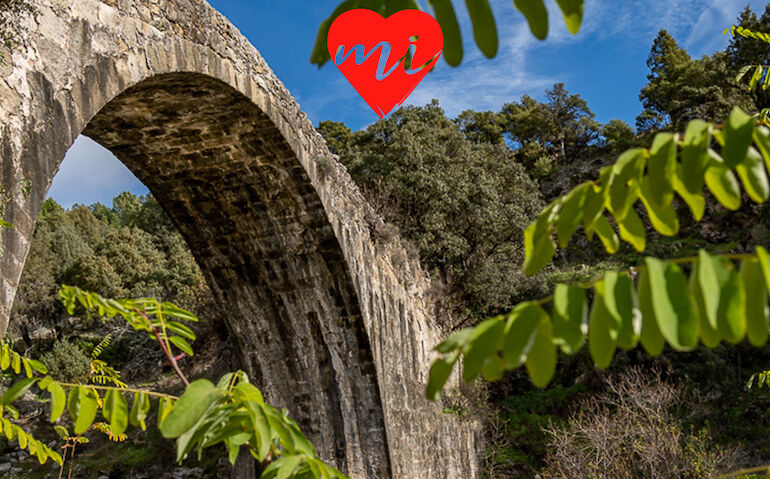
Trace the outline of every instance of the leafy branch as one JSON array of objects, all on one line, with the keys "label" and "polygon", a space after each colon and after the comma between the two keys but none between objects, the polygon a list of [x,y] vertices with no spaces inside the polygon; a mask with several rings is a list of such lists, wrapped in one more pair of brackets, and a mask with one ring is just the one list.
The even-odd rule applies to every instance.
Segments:
[{"label": "leafy branch", "polygon": [[[310,62],[321,67],[330,59],[327,47],[327,36],[332,23],[340,15],[349,10],[360,8],[370,9],[385,17],[404,9],[422,9],[416,0],[345,0],[337,6],[330,16],[321,23],[311,55]],[[463,57],[463,44],[459,25],[452,0],[428,0],[428,4],[433,8],[434,15],[442,30],[444,37],[443,55],[449,66],[459,66]],[[487,58],[495,58],[498,47],[498,37],[495,19],[488,0],[465,0],[473,29],[474,39],[478,47]],[[543,0],[514,0],[514,7],[524,15],[534,36],[541,40],[547,37],[549,25],[548,18],[548,11]],[[579,31],[583,16],[583,0],[556,0],[570,33],[575,34]]]},{"label": "leafy branch", "polygon": [[[71,314],[78,305],[95,312],[104,319],[121,317],[137,331],[145,332],[158,342],[186,388],[180,397],[162,393],[127,387],[59,382],[46,374],[47,370],[42,363],[19,355],[4,343],[0,357],[0,370],[12,370],[18,374],[24,369],[26,377],[13,384],[0,398],[0,413],[7,410],[19,417],[12,403],[34,386],[50,395],[50,421],[55,424],[66,411],[73,424],[73,437],[65,430],[68,438],[77,438],[91,428],[95,428],[120,441],[129,425],[145,430],[151,407],[151,398],[157,398],[157,427],[165,438],[176,440],[176,458],[180,463],[194,451],[200,460],[204,449],[221,443],[226,449],[232,464],[243,446],[264,466],[263,478],[284,477],[345,478],[343,474],[319,459],[314,448],[285,410],[280,411],[265,402],[259,389],[250,383],[247,374],[241,371],[226,374],[215,384],[203,378],[189,383],[176,362],[178,357],[194,354],[189,342],[195,339],[193,331],[183,323],[198,321],[193,314],[170,303],[148,298],[113,300],[75,287],[63,286],[59,294],[63,304]],[[18,426],[0,415],[0,426],[9,440],[16,439],[43,463],[50,457],[64,468],[61,456],[32,438]],[[70,447],[73,455],[76,442],[69,441],[65,447]],[[102,341],[95,349],[95,354],[107,345]],[[95,422],[100,411],[105,423]],[[175,357],[172,347],[183,352]]]},{"label": "leafy branch", "polygon": [[723,35],[729,33],[734,37],[738,35],[743,37],[748,38],[759,40],[770,44],[770,34],[766,33],[759,32],[755,32],[747,28],[740,26],[733,25],[733,26],[727,28],[723,31]]},{"label": "leafy branch", "polygon": [[[559,245],[564,248],[582,223],[587,239],[598,236],[608,253],[613,254],[618,251],[621,239],[629,243],[638,251],[645,251],[646,241],[644,226],[634,206],[639,200],[646,209],[652,228],[666,236],[673,236],[679,231],[679,222],[673,203],[675,193],[687,204],[695,220],[699,221],[705,212],[704,183],[719,203],[729,210],[737,210],[741,204],[740,179],[748,196],[756,203],[763,203],[770,195],[766,166],[770,166],[770,129],[756,125],[756,119],[735,107],[723,128],[701,120],[694,120],[689,123],[683,137],[669,133],[657,133],[649,149],[632,149],[621,154],[616,163],[602,169],[598,180],[581,184],[550,204],[525,231],[525,273],[533,274],[540,270],[552,259],[556,250],[553,240],[555,235]],[[619,229],[619,237],[605,213],[613,219]],[[712,147],[721,146],[719,153]]]},{"label": "leafy branch", "polygon": [[[639,267],[626,272],[607,271],[598,282],[587,287],[558,283],[552,297],[518,304],[508,315],[496,317],[456,333],[435,348],[441,356],[432,363],[426,395],[434,401],[462,356],[462,379],[468,383],[480,375],[491,381],[499,379],[504,371],[525,365],[534,385],[544,387],[554,375],[558,347],[566,354],[575,354],[587,340],[592,358],[599,368],[608,367],[617,348],[631,350],[639,344],[651,355],[659,355],[666,343],[680,352],[694,348],[699,341],[712,349],[723,340],[734,344],[746,337],[757,347],[766,343],[770,326],[767,308],[770,286],[770,255],[761,247],[756,247],[756,254],[713,256],[701,249],[698,256],[667,261],[649,257]],[[564,248],[581,225],[589,239],[598,236],[608,253],[618,252],[621,238],[640,252],[646,247],[645,228],[637,211],[638,203],[646,209],[652,228],[669,237],[678,232],[679,222],[673,203],[676,194],[686,203],[697,222],[705,213],[704,184],[722,206],[734,211],[741,206],[739,178],[748,196],[759,204],[770,198],[770,187],[766,167],[770,167],[770,129],[756,124],[756,119],[735,107],[723,128],[700,120],[690,122],[683,137],[669,133],[657,133],[650,148],[625,151],[614,164],[601,169],[599,180],[583,183],[551,203],[525,231],[525,273],[534,274],[551,261],[558,245]]]},{"label": "leafy branch", "polygon": [[[754,69],[753,73],[749,78],[747,89],[750,92],[755,91],[759,86],[764,92],[770,85],[770,66],[758,64],[759,65],[746,65],[741,68],[735,77],[736,84],[740,84],[741,80],[747,77],[748,72]],[[734,38],[739,35],[748,38],[756,39],[770,44],[770,33],[755,32],[740,26],[732,26],[724,30],[723,34],[730,33]],[[770,126],[770,108],[762,108],[758,115],[758,121],[765,126]]]}]

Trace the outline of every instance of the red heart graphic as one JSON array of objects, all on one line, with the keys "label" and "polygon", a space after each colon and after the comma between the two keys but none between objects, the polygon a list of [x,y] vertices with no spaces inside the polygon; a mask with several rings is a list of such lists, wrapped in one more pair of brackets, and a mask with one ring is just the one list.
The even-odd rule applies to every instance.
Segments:
[{"label": "red heart graphic", "polygon": [[[443,48],[443,34],[437,21],[430,15],[419,10],[402,10],[386,18],[369,9],[354,9],[346,12],[337,17],[330,28],[327,40],[327,46],[331,58],[342,73],[373,110],[382,118],[396,106],[402,103],[437,62]],[[412,47],[412,68],[405,68],[404,59]]]}]

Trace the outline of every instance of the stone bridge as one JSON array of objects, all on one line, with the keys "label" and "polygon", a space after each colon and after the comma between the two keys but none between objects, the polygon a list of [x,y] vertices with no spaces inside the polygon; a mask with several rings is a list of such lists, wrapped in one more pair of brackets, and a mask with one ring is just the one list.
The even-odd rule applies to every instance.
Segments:
[{"label": "stone bridge", "polygon": [[[479,475],[479,425],[444,414],[422,396],[432,349],[443,334],[433,320],[427,278],[398,241],[373,241],[371,231],[381,222],[291,96],[255,49],[225,17],[200,0],[28,0],[34,11],[12,19],[17,44],[3,51],[0,66],[0,180],[7,203],[3,214],[16,228],[3,231],[0,282],[0,333],[4,332],[40,207],[64,154],[79,134],[85,134],[113,152],[153,193],[186,239],[228,321],[232,337],[237,338],[241,363],[273,404],[288,408],[323,457],[356,478],[473,478]],[[31,194],[23,195],[20,190],[31,185]]]}]

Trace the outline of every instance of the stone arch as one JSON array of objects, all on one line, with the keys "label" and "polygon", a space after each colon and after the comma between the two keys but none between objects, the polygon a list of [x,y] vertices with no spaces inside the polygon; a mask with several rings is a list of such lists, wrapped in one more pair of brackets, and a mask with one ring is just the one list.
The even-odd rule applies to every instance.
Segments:
[{"label": "stone arch", "polygon": [[27,178],[33,189],[28,197],[12,194],[5,217],[17,227],[1,232],[5,253],[0,259],[0,331],[4,331],[38,212],[62,157],[77,135],[83,132],[112,151],[149,187],[187,240],[220,305],[230,314],[229,328],[238,339],[242,362],[273,403],[288,408],[325,458],[355,477],[382,478],[474,477],[478,471],[476,423],[459,423],[422,398],[431,348],[442,335],[429,316],[428,282],[418,265],[408,260],[398,240],[386,245],[371,241],[370,226],[379,220],[295,102],[258,53],[227,20],[201,0],[31,0],[37,14],[18,20],[20,43],[0,68],[0,183],[11,193]]}]

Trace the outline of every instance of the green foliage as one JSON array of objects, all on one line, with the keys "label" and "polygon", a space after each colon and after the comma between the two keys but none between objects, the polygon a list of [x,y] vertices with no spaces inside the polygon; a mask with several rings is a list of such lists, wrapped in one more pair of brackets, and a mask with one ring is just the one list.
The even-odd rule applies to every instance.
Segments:
[{"label": "green foliage", "polygon": [[[189,308],[195,307],[208,322],[220,320],[220,312],[210,306],[213,302],[203,277],[186,244],[156,200],[150,197],[139,198],[129,193],[124,193],[116,198],[112,209],[98,203],[88,207],[76,205],[67,211],[50,199],[45,201],[40,213],[11,314],[10,329],[14,336],[24,338],[28,346],[35,346],[30,338],[35,330],[45,328],[69,336],[72,327],[79,328],[88,327],[90,318],[86,315],[71,320],[58,300],[58,284],[68,284],[112,297],[160,297]],[[110,360],[119,360],[128,341],[135,348],[140,346],[140,340],[126,336],[120,338]]]},{"label": "green foliage", "polygon": [[[415,0],[345,0],[337,6],[330,16],[321,23],[311,55],[310,62],[321,67],[330,59],[327,46],[328,31],[336,17],[349,10],[360,8],[369,9],[387,17],[398,11],[406,9],[422,9]],[[498,47],[498,39],[496,23],[488,0],[466,0],[465,2],[472,24],[475,42],[483,54],[488,58],[492,58],[496,55]],[[463,55],[461,34],[452,0],[429,0],[428,4],[432,7],[435,17],[442,29],[444,36],[444,57],[449,65],[456,66],[461,63]],[[540,40],[546,39],[548,32],[548,13],[543,0],[514,0],[514,6],[527,18],[532,34]],[[579,31],[583,16],[583,0],[556,0],[570,34],[575,34]]]},{"label": "green foliage", "polygon": [[[573,354],[587,333],[590,354],[598,367],[608,368],[617,348],[630,350],[640,343],[651,356],[659,355],[665,343],[680,351],[692,350],[699,340],[711,348],[723,341],[738,343],[751,331],[750,342],[759,346],[767,342],[768,318],[766,305],[770,282],[770,255],[760,246],[755,254],[714,257],[702,249],[698,256],[668,262],[650,257],[631,273],[639,278],[635,287],[631,275],[609,271],[593,285],[593,300],[587,317],[582,293],[569,294],[571,286],[560,286],[557,296],[518,304],[512,312],[458,333],[436,347],[443,356],[432,368],[426,393],[434,400],[449,375],[448,371],[462,357],[463,381],[473,381],[483,370],[488,381],[501,377],[502,370],[515,368],[526,362],[532,383],[542,388],[551,378],[556,364],[555,345]],[[640,251],[644,249],[644,231],[633,204],[642,200],[653,228],[665,235],[675,235],[680,225],[672,205],[675,192],[688,205],[697,222],[703,216],[703,188],[704,182],[722,205],[733,210],[741,204],[734,169],[754,202],[765,202],[770,195],[765,164],[770,165],[770,131],[736,107],[722,130],[701,121],[690,122],[683,141],[668,133],[657,134],[650,149],[634,149],[621,154],[616,163],[602,169],[599,181],[581,185],[549,205],[525,232],[525,270],[529,275],[543,268],[555,254],[554,234],[563,247],[576,229],[574,198],[582,196],[582,206],[577,208],[588,239],[597,233],[610,254],[618,251],[617,235],[604,214],[605,210],[620,227],[621,237]],[[710,148],[712,135],[721,147],[721,155]],[[554,299],[552,315],[541,306]],[[689,277],[679,264],[692,265]],[[567,221],[559,221],[564,207]],[[629,227],[629,216],[637,226]],[[740,267],[730,260],[741,260]]]},{"label": "green foliage", "polygon": [[598,140],[601,127],[584,99],[567,91],[563,83],[556,83],[552,88],[546,91],[546,103],[541,103],[526,95],[518,102],[508,103],[502,106],[499,120],[503,125],[503,131],[512,142],[522,146],[517,153],[518,160],[527,165],[532,165],[545,154],[556,158],[558,163],[565,164],[573,162],[586,152],[587,147]]},{"label": "green foliage", "polygon": [[[558,234],[559,241],[563,246],[574,231],[574,226],[568,228],[559,221],[561,209],[570,204],[568,200],[575,196],[583,196],[582,223],[589,240],[596,233],[605,236],[616,236],[611,227],[605,235],[599,230],[605,221],[604,212],[610,213],[620,228],[621,237],[639,251],[644,250],[643,231],[634,205],[639,199],[645,207],[652,227],[663,235],[672,236],[679,231],[679,221],[672,206],[675,192],[687,204],[696,222],[702,218],[705,201],[702,190],[704,183],[726,209],[735,210],[740,206],[741,200],[737,177],[741,181],[750,198],[757,203],[766,201],[770,193],[765,165],[770,165],[770,130],[762,126],[756,126],[753,118],[736,108],[731,114],[724,129],[720,130],[713,125],[697,120],[690,123],[683,138],[664,133],[656,135],[651,148],[630,150],[620,156],[616,164],[602,168],[599,180],[578,186],[567,195],[554,201],[529,228],[537,228],[536,242],[528,243],[524,270],[530,274],[536,272],[551,259],[555,251],[549,238],[552,233]],[[604,242],[609,254],[618,251],[614,242]],[[712,136],[721,147],[721,155],[711,147]]]},{"label": "green foliage", "polygon": [[478,112],[471,110],[465,110],[453,120],[463,134],[469,140],[475,143],[504,144],[504,138],[503,134],[505,125],[505,119],[499,114],[490,111]]},{"label": "green foliage", "polygon": [[66,340],[61,340],[56,342],[51,350],[43,354],[40,358],[47,368],[50,375],[58,380],[68,382],[83,382],[87,381],[89,377],[91,360],[88,356],[80,347]]},{"label": "green foliage", "polygon": [[687,122],[699,118],[707,118],[718,122],[724,120],[735,105],[748,109],[751,105],[748,96],[730,82],[731,57],[723,52],[718,52],[712,55],[693,60],[667,31],[661,30],[653,43],[647,63],[650,71],[647,77],[648,81],[641,91],[639,97],[642,102],[644,109],[637,119],[637,128],[641,131],[651,131],[662,128],[668,128],[681,132]]},{"label": "green foliage", "polygon": [[509,396],[501,401],[496,427],[497,433],[491,439],[492,447],[487,454],[485,470],[492,472],[499,472],[495,477],[529,477],[533,474],[524,474],[523,471],[537,470],[543,467],[543,460],[549,452],[550,435],[546,432],[548,428],[561,423],[571,403],[589,390],[585,385],[574,385],[569,387],[557,386],[542,390],[532,390]]},{"label": "green foliage", "polygon": [[[318,459],[315,450],[286,411],[279,411],[265,402],[261,393],[242,371],[225,374],[216,385],[205,379],[189,383],[181,397],[139,389],[60,382],[48,375],[41,378],[35,376],[33,370],[45,374],[47,369],[39,363],[23,358],[4,345],[0,354],[0,368],[20,373],[24,363],[26,376],[7,389],[0,399],[0,414],[5,409],[15,411],[11,404],[33,386],[50,393],[51,423],[57,421],[66,410],[73,425],[73,434],[77,437],[93,427],[110,435],[113,440],[121,440],[129,424],[146,428],[145,421],[151,408],[150,398],[158,398],[158,428],[165,438],[176,439],[176,456],[179,463],[194,451],[200,461],[204,449],[221,443],[227,451],[230,460],[233,464],[241,447],[246,447],[255,459],[266,464],[262,478],[283,477],[344,478],[343,474]],[[104,318],[121,317],[134,329],[154,335],[182,380],[188,382],[177,366],[171,351],[171,343],[191,355],[193,351],[185,340],[180,347],[180,338],[195,339],[195,334],[181,322],[197,322],[197,318],[191,313],[170,303],[147,298],[114,300],[74,287],[63,286],[60,292],[61,301],[71,313],[78,304]],[[43,464],[49,457],[62,466],[62,458],[43,444],[28,438],[20,427],[2,417],[0,426],[9,440],[17,438],[21,447],[27,447]],[[57,430],[66,440],[72,439],[68,431],[64,428]],[[100,411],[106,423],[94,423]],[[105,346],[103,341],[94,350],[102,350]],[[133,394],[133,400],[129,409],[129,394]],[[68,446],[74,450],[74,442]]]},{"label": "green foliage", "polygon": [[470,141],[436,104],[403,108],[359,132],[350,132],[344,125],[322,122],[319,131],[328,138],[355,181],[368,195],[386,219],[397,226],[401,234],[416,246],[424,265],[452,287],[472,317],[496,313],[511,306],[522,297],[544,294],[543,278],[528,279],[517,272],[522,246],[520,239],[523,227],[542,206],[536,186],[505,145]]}]

